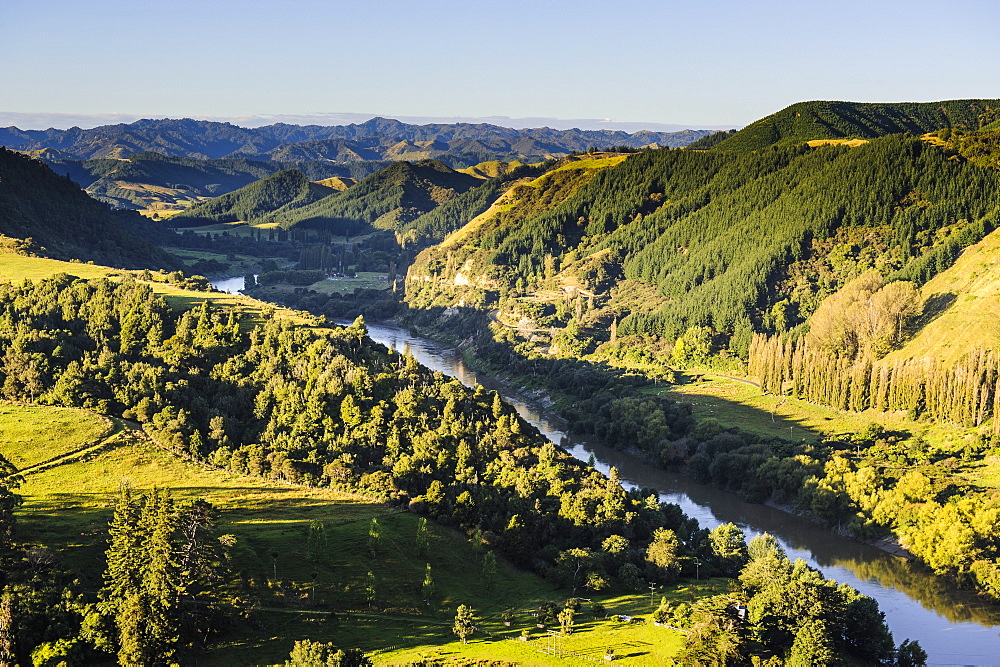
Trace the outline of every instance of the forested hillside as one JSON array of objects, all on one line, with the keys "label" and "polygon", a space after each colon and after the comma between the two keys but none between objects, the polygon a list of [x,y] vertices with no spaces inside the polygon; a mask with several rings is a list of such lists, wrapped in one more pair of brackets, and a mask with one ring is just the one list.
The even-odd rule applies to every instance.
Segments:
[{"label": "forested hillside", "polygon": [[[949,264],[956,250],[975,242],[996,225],[998,172],[952,157],[953,153],[913,138],[891,135],[854,148],[836,146],[773,148],[757,153],[658,151],[641,153],[597,170],[566,164],[510,194],[516,198],[506,207],[417,257],[408,283],[413,292],[466,282],[499,294],[531,292],[572,280],[599,294],[619,321],[618,333],[638,333],[674,339],[692,327],[708,327],[729,342],[733,351],[744,357],[753,331],[783,332],[806,320],[826,296],[872,267],[922,282]],[[656,287],[661,304],[647,313],[615,307],[611,289],[623,279]]]},{"label": "forested hillside", "polygon": [[386,166],[387,162],[358,162],[347,165],[337,165],[327,161],[311,162],[286,162],[260,159],[228,158],[200,160],[186,157],[171,157],[148,151],[131,155],[127,158],[102,158],[82,160],[48,158],[45,152],[39,157],[58,174],[66,174],[94,197],[117,208],[147,209],[165,214],[186,208],[194,202],[233,191],[281,171],[295,169],[314,181],[332,177],[363,178]]},{"label": "forested hillside", "polygon": [[20,154],[0,148],[0,235],[22,240],[31,239],[31,244],[23,244],[26,250],[56,258],[93,260],[111,265],[129,268],[165,267],[172,268],[180,265],[175,259],[149,243],[144,237],[148,222],[133,212],[112,211],[105,205],[90,198],[73,182],[52,172],[46,165]]},{"label": "forested hillside", "polygon": [[336,193],[306,206],[275,215],[273,219],[283,227],[301,226],[328,229],[339,234],[358,234],[376,229],[399,230],[408,223],[481,183],[480,179],[456,171],[437,161],[427,160],[415,163],[397,162],[365,179],[345,191]]},{"label": "forested hillside", "polygon": [[300,171],[293,169],[274,174],[229,193],[196,205],[172,217],[170,225],[182,227],[241,221],[251,223],[268,222],[276,217],[316,202],[341,191],[311,181]]},{"label": "forested hillside", "polygon": [[713,146],[703,144],[692,147],[720,150],[747,151],[759,150],[772,145],[794,145],[811,140],[856,138],[867,139],[898,133],[922,134],[945,128],[964,130],[979,130],[1000,119],[1000,100],[968,99],[925,103],[865,103],[830,101],[799,102],[755,122]]}]

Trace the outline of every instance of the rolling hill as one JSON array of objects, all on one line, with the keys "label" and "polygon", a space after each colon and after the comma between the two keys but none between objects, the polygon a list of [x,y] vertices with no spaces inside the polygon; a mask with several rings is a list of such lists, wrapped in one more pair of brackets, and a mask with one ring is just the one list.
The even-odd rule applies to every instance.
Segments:
[{"label": "rolling hill", "polygon": [[[926,280],[949,265],[951,248],[973,244],[994,227],[1000,204],[1000,173],[957,158],[952,151],[912,138],[890,135],[859,146],[778,147],[762,153],[655,151],[630,156],[559,163],[541,176],[512,188],[493,208],[444,241],[420,254],[411,268],[408,285],[412,301],[425,304],[439,297],[421,293],[443,289],[457,302],[468,289],[499,294],[549,294],[549,308],[556,308],[565,296],[564,286],[574,285],[602,296],[604,328],[617,318],[619,331],[675,339],[691,327],[709,327],[719,343],[742,355],[753,331],[783,332],[805,321],[825,296],[870,268]],[[656,297],[634,305],[617,299],[615,288],[624,283],[651,286]]]},{"label": "rolling hill", "polygon": [[397,162],[345,189],[337,189],[310,182],[300,173],[292,171],[282,173],[247,186],[236,192],[206,202],[172,219],[179,224],[204,224],[235,220],[276,222],[283,228],[299,227],[326,230],[338,235],[354,235],[379,230],[399,230],[412,221],[483,183],[482,179],[456,171],[435,160],[425,160],[415,163]]},{"label": "rolling hill", "polygon": [[57,175],[43,163],[12,151],[0,148],[0,234],[15,239],[32,239],[26,250],[60,259],[94,260],[106,264],[126,268],[178,268],[180,262],[140,237],[149,223],[134,212],[114,211],[90,197],[69,179]]},{"label": "rolling hill", "polygon": [[977,348],[1000,349],[1000,232],[993,231],[978,243],[967,248],[953,264],[923,285],[921,295],[927,304],[922,324],[911,339],[899,350],[888,355],[887,361],[930,358],[950,366]]},{"label": "rolling hill", "polygon": [[1000,119],[1000,99],[967,99],[924,103],[865,103],[834,101],[816,101],[796,103],[776,113],[756,121],[717,144],[715,150],[749,151],[762,149],[772,145],[786,146],[817,139],[859,138],[866,139],[898,133],[922,134],[945,128],[968,130],[978,130]]},{"label": "rolling hill", "polygon": [[334,188],[312,182],[300,171],[294,169],[279,172],[226,194],[196,205],[172,217],[171,224],[178,226],[193,226],[241,221],[251,223],[266,221],[274,217],[311,204],[341,191]]},{"label": "rolling hill", "polygon": [[348,178],[364,177],[386,166],[387,162],[359,162],[348,165],[336,165],[327,161],[309,162],[288,162],[240,158],[227,158],[202,160],[186,157],[173,157],[150,151],[134,154],[126,158],[102,158],[83,160],[51,158],[52,151],[38,151],[39,156],[57,173],[65,174],[94,197],[117,208],[145,209],[150,213],[169,214],[186,208],[195,203],[236,190],[257,180],[288,169],[296,169],[314,180],[337,177]]}]

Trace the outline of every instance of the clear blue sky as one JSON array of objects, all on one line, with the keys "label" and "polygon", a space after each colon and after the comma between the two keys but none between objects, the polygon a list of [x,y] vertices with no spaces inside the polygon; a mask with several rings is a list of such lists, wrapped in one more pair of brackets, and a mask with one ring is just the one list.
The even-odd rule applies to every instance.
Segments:
[{"label": "clear blue sky", "polygon": [[277,115],[352,112],[392,116],[610,118],[617,120],[694,125],[741,125],[797,101],[822,98],[862,101],[925,101],[971,97],[1000,98],[1000,3],[990,0],[834,0],[617,0],[268,0],[160,0],[0,0],[0,112],[119,113],[157,117]]}]

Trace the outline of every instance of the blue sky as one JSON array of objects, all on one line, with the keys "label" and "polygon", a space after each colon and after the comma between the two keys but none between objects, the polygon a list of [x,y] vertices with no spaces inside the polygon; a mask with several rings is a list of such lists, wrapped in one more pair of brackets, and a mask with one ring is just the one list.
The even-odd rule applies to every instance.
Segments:
[{"label": "blue sky", "polygon": [[596,119],[696,126],[740,126],[797,101],[816,99],[868,101],[926,101],[971,97],[999,98],[1000,3],[984,0],[923,1],[635,0],[371,0],[341,1],[133,0],[0,0],[0,112],[52,120],[38,114],[121,114],[120,118],[193,116],[244,119],[347,113],[416,118],[486,117]]}]

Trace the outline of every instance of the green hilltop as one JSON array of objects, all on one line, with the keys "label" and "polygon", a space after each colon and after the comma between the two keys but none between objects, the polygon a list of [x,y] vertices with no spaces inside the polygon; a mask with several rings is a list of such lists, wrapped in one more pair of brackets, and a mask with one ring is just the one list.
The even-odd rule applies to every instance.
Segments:
[{"label": "green hilltop", "polygon": [[313,204],[326,197],[337,194],[339,190],[310,181],[305,174],[295,168],[271,175],[231,192],[196,205],[172,217],[171,224],[178,226],[194,226],[242,221],[250,223],[267,222],[280,215]]},{"label": "green hilltop", "polygon": [[814,101],[797,103],[753,123],[717,144],[715,150],[749,151],[762,149],[772,145],[790,145],[818,139],[871,138],[900,133],[922,134],[946,127],[967,130],[978,130],[1000,119],[1000,99],[967,99],[924,103],[866,103],[835,101]]},{"label": "green hilltop", "polygon": [[480,179],[458,172],[435,160],[425,160],[415,163],[397,162],[362,180],[345,191],[332,194],[309,205],[275,215],[273,219],[286,229],[299,224],[305,227],[326,229],[341,234],[365,233],[374,229],[397,230],[410,221],[446,202],[469,189],[481,183]]}]

